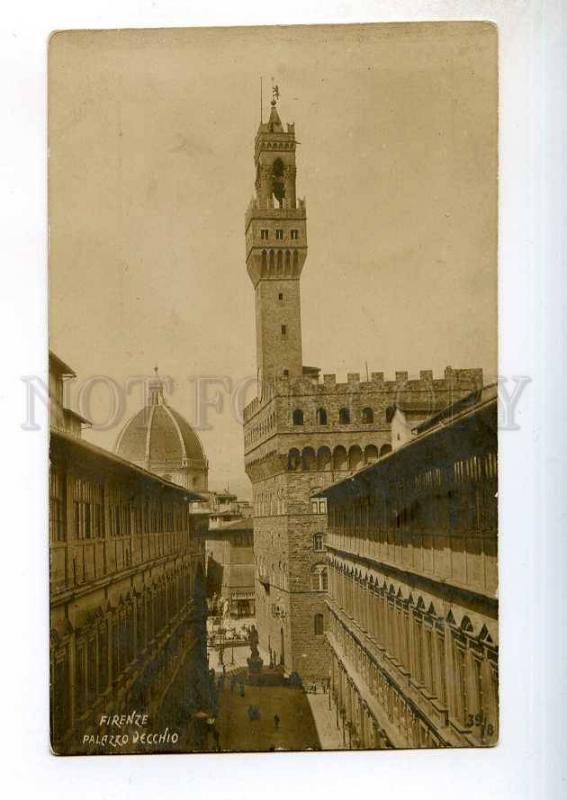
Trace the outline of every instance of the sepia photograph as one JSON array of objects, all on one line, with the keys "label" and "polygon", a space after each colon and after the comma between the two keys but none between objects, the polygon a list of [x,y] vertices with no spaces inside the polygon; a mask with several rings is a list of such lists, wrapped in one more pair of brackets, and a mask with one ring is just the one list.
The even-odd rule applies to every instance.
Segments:
[{"label": "sepia photograph", "polygon": [[50,742],[55,755],[381,750],[494,747],[499,738],[498,494],[498,30],[490,21],[63,31],[52,33],[48,48],[49,399],[49,586]]}]

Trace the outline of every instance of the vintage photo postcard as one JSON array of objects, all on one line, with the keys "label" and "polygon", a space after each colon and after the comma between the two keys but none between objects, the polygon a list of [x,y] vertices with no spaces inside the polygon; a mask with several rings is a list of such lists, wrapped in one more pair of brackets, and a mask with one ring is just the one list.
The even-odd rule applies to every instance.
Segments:
[{"label": "vintage photo postcard", "polygon": [[487,747],[498,742],[497,395],[497,237],[498,35],[494,25],[482,22],[353,25],[55,32],[49,41],[49,373],[50,733],[53,752],[60,755]]}]

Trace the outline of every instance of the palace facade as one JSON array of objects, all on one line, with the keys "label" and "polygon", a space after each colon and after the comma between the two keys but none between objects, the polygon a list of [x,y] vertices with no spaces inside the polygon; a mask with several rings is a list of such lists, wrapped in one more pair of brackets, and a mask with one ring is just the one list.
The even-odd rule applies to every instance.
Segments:
[{"label": "palace facade", "polygon": [[[256,567],[256,615],[261,648],[272,655],[286,670],[314,680],[326,676],[328,665],[323,636],[328,578],[325,536],[327,525],[325,499],[314,501],[314,495],[329,484],[374,462],[392,449],[392,420],[411,420],[413,425],[482,386],[482,370],[446,368],[443,377],[435,378],[430,370],[422,371],[417,379],[410,378],[407,372],[397,372],[394,380],[385,380],[383,373],[371,372],[364,381],[357,372],[348,375],[345,383],[338,382],[334,374],[320,376],[318,368],[303,365],[300,299],[300,279],[307,255],[307,214],[305,201],[296,196],[296,137],[294,124],[282,125],[274,98],[268,122],[261,122],[255,140],[256,193],[245,216],[246,264],[255,291],[258,394],[244,410],[245,469],[253,485],[254,546]],[[403,433],[403,425],[397,424],[397,434]]]},{"label": "palace facade", "polygon": [[189,676],[185,703],[178,721],[188,723],[194,710],[207,704],[206,617],[204,565],[207,516],[190,512],[191,504],[201,496],[155,475],[81,439],[77,416],[62,407],[62,381],[75,373],[55,356],[50,357],[50,382],[52,402],[49,475],[51,739],[54,752],[67,754],[93,752],[82,743],[85,734],[106,733],[97,727],[101,714],[144,712],[151,718],[158,714],[168,687],[182,665]]},{"label": "palace facade", "polygon": [[414,439],[347,480],[338,481],[320,494],[328,504],[328,619],[326,635],[331,690],[346,746],[357,748],[449,747],[496,744],[498,734],[497,465],[497,387],[486,387],[418,426]]}]

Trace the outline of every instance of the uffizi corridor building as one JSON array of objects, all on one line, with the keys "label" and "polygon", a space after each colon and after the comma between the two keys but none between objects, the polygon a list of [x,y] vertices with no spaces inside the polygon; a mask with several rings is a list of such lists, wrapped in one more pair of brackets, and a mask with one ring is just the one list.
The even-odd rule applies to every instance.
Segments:
[{"label": "uffizi corridor building", "polygon": [[418,426],[416,438],[350,478],[338,481],[322,493],[328,503],[328,618],[326,636],[330,666],[331,689],[338,723],[350,748],[452,747],[495,744],[498,734],[497,467],[497,400],[495,385],[477,392]]},{"label": "uffizi corridor building", "polygon": [[245,215],[246,266],[255,294],[256,348],[259,392],[244,410],[245,469],[253,485],[254,548],[256,567],[256,614],[261,647],[290,673],[297,672],[304,679],[323,680],[329,679],[329,655],[324,634],[330,620],[326,601],[331,575],[328,561],[326,500],[321,490],[373,463],[379,463],[413,436],[411,430],[420,422],[482,387],[482,369],[447,369],[441,378],[426,369],[414,380],[404,370],[388,381],[381,372],[372,372],[362,381],[358,373],[348,374],[346,383],[303,363],[299,281],[307,256],[307,211],[305,201],[296,195],[296,133],[294,124],[282,125],[274,98],[268,122],[261,121],[255,138],[254,159],[256,173],[255,194]]},{"label": "uffizi corridor building", "polygon": [[86,731],[100,732],[100,715],[138,710],[153,719],[160,711],[166,692],[181,666],[187,672],[187,689],[178,722],[190,720],[193,712],[208,703],[205,584],[204,566],[207,516],[192,511],[193,504],[202,499],[198,494],[81,439],[82,417],[63,407],[63,381],[74,376],[74,371],[52,353],[50,357],[50,470],[49,474],[51,741],[56,753],[94,752],[82,743]]}]

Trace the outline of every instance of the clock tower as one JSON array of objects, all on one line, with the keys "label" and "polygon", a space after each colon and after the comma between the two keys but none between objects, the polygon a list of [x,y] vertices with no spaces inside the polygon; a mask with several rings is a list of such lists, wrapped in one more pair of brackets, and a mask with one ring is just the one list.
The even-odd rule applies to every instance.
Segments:
[{"label": "clock tower", "polygon": [[272,381],[279,377],[299,378],[303,375],[300,306],[300,276],[307,254],[306,219],[305,201],[296,197],[296,141],[294,123],[282,126],[277,107],[278,90],[275,86],[269,120],[260,124],[255,141],[256,192],[246,213],[245,224],[247,269],[255,290],[257,356],[257,368],[261,380]]}]

